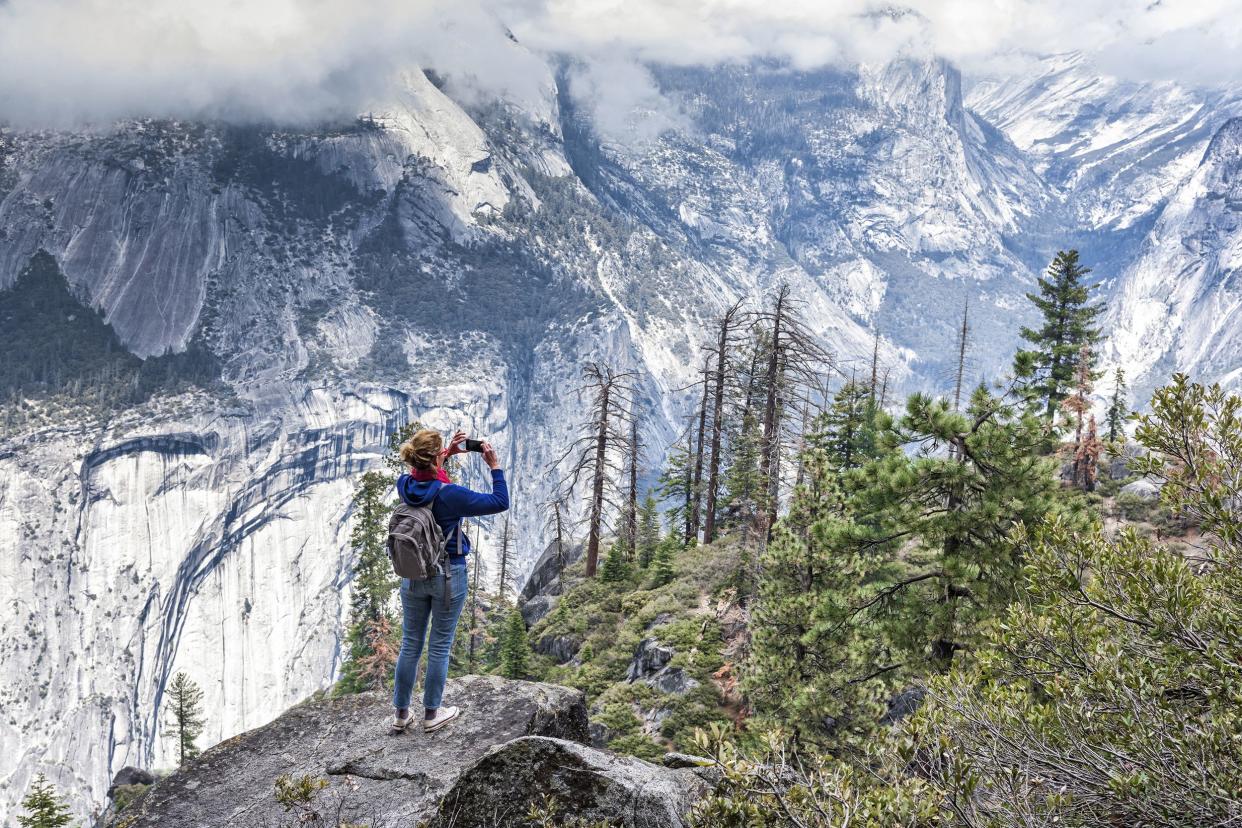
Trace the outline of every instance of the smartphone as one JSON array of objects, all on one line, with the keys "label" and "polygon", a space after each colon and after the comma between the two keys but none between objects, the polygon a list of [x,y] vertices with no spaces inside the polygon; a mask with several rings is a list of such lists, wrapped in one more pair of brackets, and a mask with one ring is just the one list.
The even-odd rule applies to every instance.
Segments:
[{"label": "smartphone", "polygon": [[482,452],[484,449],[484,445],[483,441],[475,439],[468,439],[465,442],[465,449],[469,452]]}]

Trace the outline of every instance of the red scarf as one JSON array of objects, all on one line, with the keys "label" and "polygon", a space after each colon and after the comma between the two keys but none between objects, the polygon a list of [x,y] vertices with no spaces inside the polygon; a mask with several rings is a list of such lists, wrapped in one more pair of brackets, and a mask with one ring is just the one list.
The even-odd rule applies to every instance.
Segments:
[{"label": "red scarf", "polygon": [[411,469],[411,475],[416,481],[423,482],[439,481],[446,484],[451,482],[450,478],[442,466],[442,467],[423,470],[417,469]]}]

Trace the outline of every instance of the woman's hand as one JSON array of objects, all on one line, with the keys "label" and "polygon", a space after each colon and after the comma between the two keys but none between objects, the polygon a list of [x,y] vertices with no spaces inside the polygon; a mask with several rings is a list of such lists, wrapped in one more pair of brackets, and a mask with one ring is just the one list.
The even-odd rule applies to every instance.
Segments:
[{"label": "woman's hand", "polygon": [[501,467],[497,453],[490,443],[484,442],[482,456],[484,461],[490,469],[495,470]]},{"label": "woman's hand", "polygon": [[459,430],[453,435],[448,446],[443,453],[446,458],[458,454],[465,453],[464,444],[467,438],[466,432]]}]

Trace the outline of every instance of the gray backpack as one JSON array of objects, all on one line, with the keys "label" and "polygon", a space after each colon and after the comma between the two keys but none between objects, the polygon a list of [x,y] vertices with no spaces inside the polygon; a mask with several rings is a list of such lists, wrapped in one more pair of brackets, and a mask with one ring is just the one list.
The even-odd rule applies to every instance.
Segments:
[{"label": "gray backpack", "polygon": [[434,518],[431,506],[435,497],[425,505],[417,507],[402,503],[396,507],[389,521],[387,549],[396,576],[416,581],[429,580],[439,575],[444,575],[444,591],[445,607],[449,606],[452,593],[450,568],[447,564],[447,544],[452,535],[447,538]]}]

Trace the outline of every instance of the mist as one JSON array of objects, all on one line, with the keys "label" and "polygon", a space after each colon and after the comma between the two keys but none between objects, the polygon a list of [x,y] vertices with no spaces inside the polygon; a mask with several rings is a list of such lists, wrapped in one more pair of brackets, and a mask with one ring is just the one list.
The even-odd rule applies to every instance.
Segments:
[{"label": "mist", "polygon": [[[945,57],[975,77],[1024,71],[1041,55],[1076,50],[1092,55],[1102,70],[1129,78],[1211,86],[1236,83],[1242,75],[1242,56],[1232,47],[1242,36],[1242,9],[1227,0],[1200,0],[1172,5],[1162,0],[917,0],[900,7],[889,0],[505,0],[486,4],[470,0],[250,0],[0,0],[0,121],[20,128],[70,128],[138,117],[258,121],[298,125],[349,118],[391,102],[403,72],[419,66],[434,68],[461,95],[504,96],[522,102],[539,96],[553,58],[568,58],[576,74],[575,93],[588,102],[607,132],[643,137],[674,122],[677,114],[664,111],[645,64],[705,65],[772,57],[802,69],[905,58]],[[650,114],[638,125],[627,114],[637,107]]]}]

